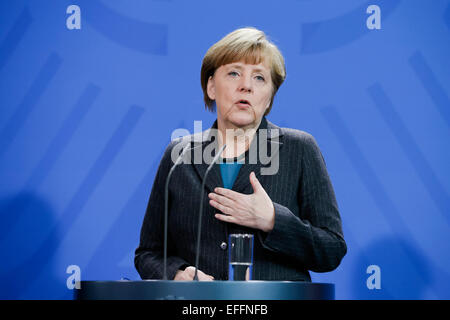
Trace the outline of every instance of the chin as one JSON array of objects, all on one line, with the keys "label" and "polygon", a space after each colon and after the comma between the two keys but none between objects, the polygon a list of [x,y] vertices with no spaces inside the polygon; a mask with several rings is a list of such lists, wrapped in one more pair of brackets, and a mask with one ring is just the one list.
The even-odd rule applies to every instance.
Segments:
[{"label": "chin", "polygon": [[251,125],[253,125],[255,121],[255,117],[253,115],[247,114],[245,115],[238,115],[231,117],[230,116],[229,122],[230,122],[236,126],[239,127],[243,127]]}]

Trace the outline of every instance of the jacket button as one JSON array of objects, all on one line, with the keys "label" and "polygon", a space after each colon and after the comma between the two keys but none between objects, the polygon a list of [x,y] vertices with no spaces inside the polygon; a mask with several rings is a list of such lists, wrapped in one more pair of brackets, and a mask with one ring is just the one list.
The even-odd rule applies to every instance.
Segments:
[{"label": "jacket button", "polygon": [[222,242],[220,245],[220,247],[222,250],[226,250],[227,248],[227,243],[226,242]]}]

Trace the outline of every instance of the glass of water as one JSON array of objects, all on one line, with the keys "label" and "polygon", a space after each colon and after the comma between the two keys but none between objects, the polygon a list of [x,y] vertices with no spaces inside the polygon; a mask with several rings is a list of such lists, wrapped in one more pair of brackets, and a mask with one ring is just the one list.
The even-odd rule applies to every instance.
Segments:
[{"label": "glass of water", "polygon": [[229,234],[229,280],[232,281],[239,281],[252,280],[253,258],[253,250],[254,236],[251,234]]}]

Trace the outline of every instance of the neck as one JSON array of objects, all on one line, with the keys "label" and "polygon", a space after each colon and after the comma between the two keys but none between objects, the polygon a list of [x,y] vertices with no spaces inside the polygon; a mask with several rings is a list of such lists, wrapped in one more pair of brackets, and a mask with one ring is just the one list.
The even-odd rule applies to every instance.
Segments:
[{"label": "neck", "polygon": [[243,127],[231,126],[227,126],[223,125],[220,121],[218,121],[219,139],[219,148],[221,148],[225,142],[227,146],[222,155],[223,158],[232,158],[237,157],[244,153],[248,150],[262,119],[260,119],[257,123]]}]

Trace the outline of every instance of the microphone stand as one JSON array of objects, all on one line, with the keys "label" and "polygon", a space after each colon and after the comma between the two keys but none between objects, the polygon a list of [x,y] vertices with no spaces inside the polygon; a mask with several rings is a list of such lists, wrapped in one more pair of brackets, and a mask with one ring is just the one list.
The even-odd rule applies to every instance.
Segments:
[{"label": "microphone stand", "polygon": [[201,226],[202,220],[203,202],[204,192],[206,179],[209,172],[224,150],[226,146],[226,144],[224,144],[207,169],[204,176],[201,189],[200,204],[199,214],[198,227],[197,247],[196,250],[196,259],[195,272],[193,280],[199,281],[198,280],[198,270],[199,260],[200,248]]},{"label": "microphone stand", "polygon": [[175,163],[170,170],[165,183],[165,200],[164,223],[164,255],[163,280],[167,280],[167,247],[168,225],[168,208],[169,186],[169,181],[172,174],[175,169],[181,162],[184,155],[189,148],[189,143],[183,148],[182,152],[177,159]]}]

